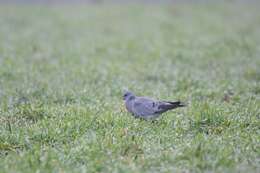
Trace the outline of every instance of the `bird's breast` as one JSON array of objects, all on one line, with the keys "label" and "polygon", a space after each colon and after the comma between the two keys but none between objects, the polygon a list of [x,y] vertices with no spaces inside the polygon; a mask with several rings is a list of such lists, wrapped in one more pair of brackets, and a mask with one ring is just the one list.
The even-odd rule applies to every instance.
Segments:
[{"label": "bird's breast", "polygon": [[131,110],[131,106],[129,102],[126,101],[125,104],[125,108],[126,106],[127,111],[132,112]]}]

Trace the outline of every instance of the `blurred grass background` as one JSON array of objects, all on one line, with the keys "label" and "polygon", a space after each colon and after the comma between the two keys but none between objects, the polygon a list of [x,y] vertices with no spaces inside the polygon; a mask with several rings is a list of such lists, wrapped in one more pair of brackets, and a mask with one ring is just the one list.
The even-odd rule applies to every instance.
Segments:
[{"label": "blurred grass background", "polygon": [[[4,172],[247,172],[259,172],[260,108],[259,94],[260,90],[260,15],[257,2],[249,3],[216,2],[210,3],[137,4],[121,5],[117,4],[89,5],[91,4],[33,5],[1,4],[0,10],[0,170]],[[147,95],[167,100],[182,100],[189,103],[189,107],[166,113],[158,122],[154,123],[133,119],[124,109],[121,91],[127,87],[139,95]]]}]

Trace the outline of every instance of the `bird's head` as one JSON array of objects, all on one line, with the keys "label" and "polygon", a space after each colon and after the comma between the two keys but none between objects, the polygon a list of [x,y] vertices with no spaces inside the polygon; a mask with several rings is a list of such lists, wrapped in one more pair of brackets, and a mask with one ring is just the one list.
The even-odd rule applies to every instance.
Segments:
[{"label": "bird's head", "polygon": [[135,96],[131,91],[125,91],[123,96],[123,100],[130,100],[136,97]]}]

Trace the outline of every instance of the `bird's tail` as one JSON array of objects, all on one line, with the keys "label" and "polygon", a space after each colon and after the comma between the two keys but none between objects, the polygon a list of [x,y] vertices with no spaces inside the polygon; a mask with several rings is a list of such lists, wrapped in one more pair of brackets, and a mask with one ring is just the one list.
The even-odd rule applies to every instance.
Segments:
[{"label": "bird's tail", "polygon": [[159,109],[165,110],[165,111],[173,109],[180,107],[184,107],[187,105],[185,103],[178,101],[175,102],[167,101],[163,103],[165,103],[166,104],[161,104],[159,107]]}]

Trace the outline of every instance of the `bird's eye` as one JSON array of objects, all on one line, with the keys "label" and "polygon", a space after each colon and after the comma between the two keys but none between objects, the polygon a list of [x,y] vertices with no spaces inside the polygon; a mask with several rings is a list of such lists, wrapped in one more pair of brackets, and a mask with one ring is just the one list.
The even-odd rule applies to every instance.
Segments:
[{"label": "bird's eye", "polygon": [[128,94],[124,94],[124,97],[128,96],[126,95]]}]

